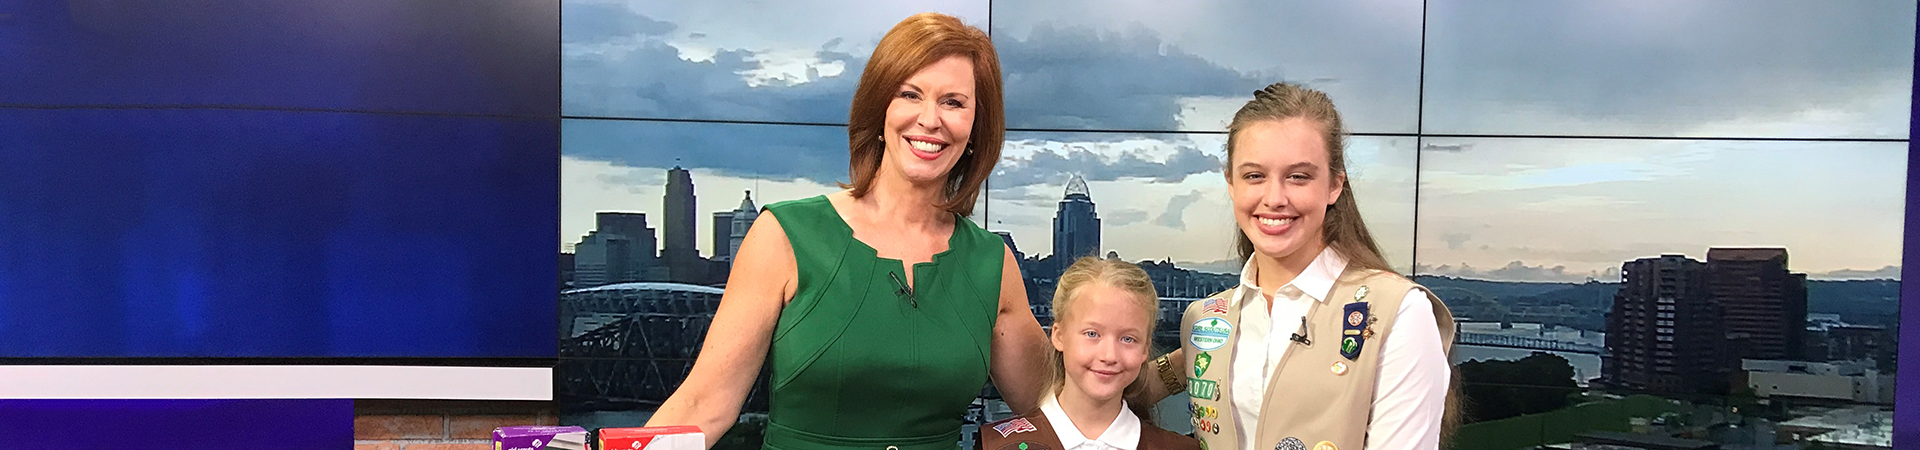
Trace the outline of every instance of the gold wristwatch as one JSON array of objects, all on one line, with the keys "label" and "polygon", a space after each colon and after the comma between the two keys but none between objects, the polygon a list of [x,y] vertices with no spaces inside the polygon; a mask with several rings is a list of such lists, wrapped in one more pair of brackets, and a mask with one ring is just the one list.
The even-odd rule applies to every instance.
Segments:
[{"label": "gold wristwatch", "polygon": [[1154,360],[1161,380],[1165,389],[1165,394],[1170,396],[1182,392],[1186,390],[1186,380],[1181,375],[1180,371],[1174,368],[1173,364],[1169,360],[1171,353],[1161,356]]}]

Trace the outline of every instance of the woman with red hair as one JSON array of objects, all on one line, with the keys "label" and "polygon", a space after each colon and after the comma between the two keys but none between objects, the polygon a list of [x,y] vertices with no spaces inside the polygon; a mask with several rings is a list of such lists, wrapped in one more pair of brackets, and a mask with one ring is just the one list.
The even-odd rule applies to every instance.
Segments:
[{"label": "woman with red hair", "polygon": [[894,450],[951,450],[960,439],[961,416],[990,378],[1016,412],[1036,409],[1051,349],[1030,310],[1016,260],[1000,238],[967,220],[999,155],[1005,131],[1000,70],[995,50],[985,33],[950,16],[928,13],[906,18],[883,37],[866,66],[853,99],[849,128],[851,182],[843,192],[768,205],[745,238],[701,353],[686,380],[653,416],[648,425],[699,425],[711,447],[733,423],[764,362],[771,368],[770,412],[764,446],[770,449],[868,448]]}]

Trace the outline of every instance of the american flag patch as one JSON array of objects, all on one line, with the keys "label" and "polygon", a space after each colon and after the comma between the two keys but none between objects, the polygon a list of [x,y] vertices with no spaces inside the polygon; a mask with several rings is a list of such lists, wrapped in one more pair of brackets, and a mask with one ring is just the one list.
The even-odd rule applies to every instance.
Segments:
[{"label": "american flag patch", "polygon": [[994,426],[994,430],[1003,436],[1003,438],[1015,433],[1037,431],[1037,428],[1024,418],[1017,418],[998,425]]},{"label": "american flag patch", "polygon": [[1225,299],[1214,298],[1212,299],[1208,299],[1203,305],[1203,312],[1218,314],[1227,314],[1227,308]]}]

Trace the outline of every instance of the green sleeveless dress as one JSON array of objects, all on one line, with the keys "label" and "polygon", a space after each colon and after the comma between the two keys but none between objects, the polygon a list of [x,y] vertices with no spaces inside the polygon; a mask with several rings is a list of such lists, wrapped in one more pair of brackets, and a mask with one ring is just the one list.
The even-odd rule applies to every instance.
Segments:
[{"label": "green sleeveless dress", "polygon": [[[850,449],[953,450],[959,441],[963,413],[988,380],[989,347],[997,310],[1005,248],[1002,239],[959,217],[946,249],[927,262],[904,267],[900,260],[879,258],[873,248],[852,238],[852,230],[824,196],[767,205],[787,233],[798,265],[798,290],[779,316],[768,357],[771,374],[769,423],[763,448],[778,450]],[[904,270],[913,270],[911,300],[893,278],[906,281]]]}]

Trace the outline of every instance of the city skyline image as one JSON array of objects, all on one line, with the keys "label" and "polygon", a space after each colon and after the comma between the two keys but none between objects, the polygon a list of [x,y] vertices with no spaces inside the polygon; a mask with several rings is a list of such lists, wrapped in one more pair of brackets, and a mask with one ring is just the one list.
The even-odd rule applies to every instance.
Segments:
[{"label": "city skyline image", "polygon": [[[948,13],[989,32],[1002,66],[1007,131],[1001,156],[970,219],[1015,250],[1031,307],[1044,326],[1057,273],[1072,256],[1095,255],[1141,263],[1161,293],[1161,328],[1177,333],[1187,303],[1235,285],[1241,268],[1225,175],[1227,123],[1254,90],[1281,81],[1326,92],[1343,116],[1350,193],[1392,268],[1435,292],[1458,322],[1451,357],[1468,410],[1448,448],[1505,449],[1667,445],[1889,448],[1906,192],[1916,5],[1876,1],[1524,2],[1149,0],[810,2],[803,6],[732,1],[565,0],[563,14],[561,225],[557,245],[573,285],[562,285],[562,422],[592,426],[636,426],[684,378],[724,289],[733,239],[754,207],[838,192],[848,176],[846,113],[861,71],[880,36],[903,17],[925,11]],[[724,448],[757,448],[766,397],[757,388]],[[1156,404],[1159,426],[1190,432],[1184,398]],[[1004,405],[986,391],[965,414],[969,424],[1005,417]],[[640,262],[616,268],[609,254]]]}]

